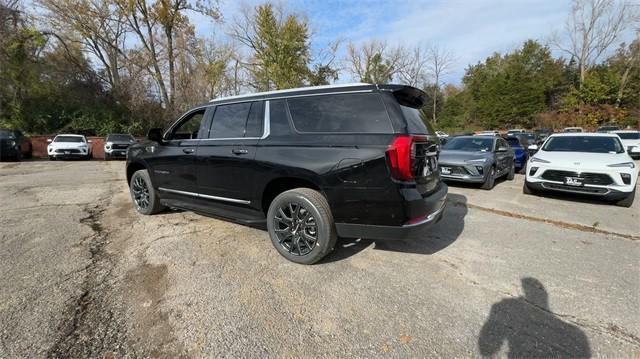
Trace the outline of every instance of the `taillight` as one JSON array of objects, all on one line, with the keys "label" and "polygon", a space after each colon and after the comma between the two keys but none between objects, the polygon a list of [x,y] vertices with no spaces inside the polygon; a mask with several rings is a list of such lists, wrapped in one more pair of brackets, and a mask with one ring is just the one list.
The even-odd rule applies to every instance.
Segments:
[{"label": "taillight", "polygon": [[387,151],[388,159],[392,177],[397,180],[408,181],[414,179],[413,170],[414,164],[416,157],[416,140],[424,140],[420,137],[407,135],[401,135],[394,138]]}]

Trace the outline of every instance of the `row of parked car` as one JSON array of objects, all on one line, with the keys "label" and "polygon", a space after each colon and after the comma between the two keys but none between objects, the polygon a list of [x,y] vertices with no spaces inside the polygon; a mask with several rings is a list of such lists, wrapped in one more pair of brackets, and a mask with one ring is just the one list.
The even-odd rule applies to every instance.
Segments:
[{"label": "row of parked car", "polygon": [[509,180],[513,179],[516,172],[525,173],[524,194],[534,194],[546,191],[562,192],[595,196],[613,201],[620,206],[630,207],[634,201],[638,170],[632,159],[640,159],[640,131],[634,130],[623,131],[618,128],[607,128],[607,132],[586,133],[577,128],[569,128],[558,134],[548,133],[542,134],[520,130],[511,130],[502,136],[496,131],[484,131],[472,136],[445,137],[441,134],[443,143],[439,157],[441,177],[447,181],[479,183],[482,189],[492,189],[497,178],[504,176]]},{"label": "row of parked car", "polygon": [[[92,140],[88,140],[84,135],[72,134],[59,134],[52,139],[48,139],[47,153],[50,160],[65,159],[90,159],[93,157]],[[104,159],[109,160],[119,158],[123,159],[126,158],[126,152],[129,146],[137,141],[131,134],[110,134],[105,137],[104,149]]]}]

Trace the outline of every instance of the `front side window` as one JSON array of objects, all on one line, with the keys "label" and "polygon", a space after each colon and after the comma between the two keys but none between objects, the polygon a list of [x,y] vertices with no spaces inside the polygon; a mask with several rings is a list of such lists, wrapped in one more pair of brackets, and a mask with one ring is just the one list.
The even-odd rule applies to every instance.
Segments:
[{"label": "front side window", "polygon": [[554,152],[576,152],[599,153],[623,153],[624,151],[623,147],[619,140],[615,137],[603,136],[559,136],[549,138],[545,143],[542,149],[543,151]]},{"label": "front side window", "polygon": [[84,137],[76,136],[57,136],[54,140],[54,142],[71,142],[78,143],[85,142]]},{"label": "front side window", "polygon": [[201,123],[204,117],[205,110],[203,109],[194,112],[188,115],[178,126],[174,128],[170,136],[169,135],[169,140],[197,139]]},{"label": "front side window", "polygon": [[378,93],[354,93],[350,94],[324,95],[292,98],[287,100],[295,128],[300,132],[327,133],[391,133],[392,129],[386,109]]}]

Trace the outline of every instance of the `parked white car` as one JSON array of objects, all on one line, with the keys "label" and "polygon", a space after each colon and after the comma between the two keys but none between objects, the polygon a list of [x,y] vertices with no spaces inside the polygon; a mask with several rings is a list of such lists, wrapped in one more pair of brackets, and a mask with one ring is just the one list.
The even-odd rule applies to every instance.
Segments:
[{"label": "parked white car", "polygon": [[438,138],[448,138],[449,136],[448,134],[442,131],[435,131],[436,134]]},{"label": "parked white car", "polygon": [[618,206],[630,207],[634,200],[638,175],[638,169],[632,159],[627,153],[618,135],[606,133],[565,133],[551,135],[544,143],[536,154],[528,161],[523,192],[529,194],[545,191],[553,191],[591,195],[616,202]]},{"label": "parked white car", "polygon": [[86,159],[90,159],[92,155],[91,144],[92,141],[86,139],[86,137],[82,135],[68,134],[59,134],[52,140],[48,140],[47,152],[50,160],[73,158]]},{"label": "parked white car", "polygon": [[640,159],[640,131],[628,130],[622,130],[618,131],[611,132],[616,134],[620,137],[623,144],[627,152],[632,158],[636,159]]}]

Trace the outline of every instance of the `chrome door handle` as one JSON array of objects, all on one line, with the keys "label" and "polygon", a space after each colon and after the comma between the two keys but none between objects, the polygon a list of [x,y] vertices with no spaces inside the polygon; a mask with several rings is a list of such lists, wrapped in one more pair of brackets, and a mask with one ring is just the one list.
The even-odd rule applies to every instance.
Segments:
[{"label": "chrome door handle", "polygon": [[193,154],[195,151],[195,149],[193,148],[184,148],[183,151],[185,154]]},{"label": "chrome door handle", "polygon": [[240,155],[248,154],[249,151],[245,149],[233,149],[232,152],[233,154]]}]

